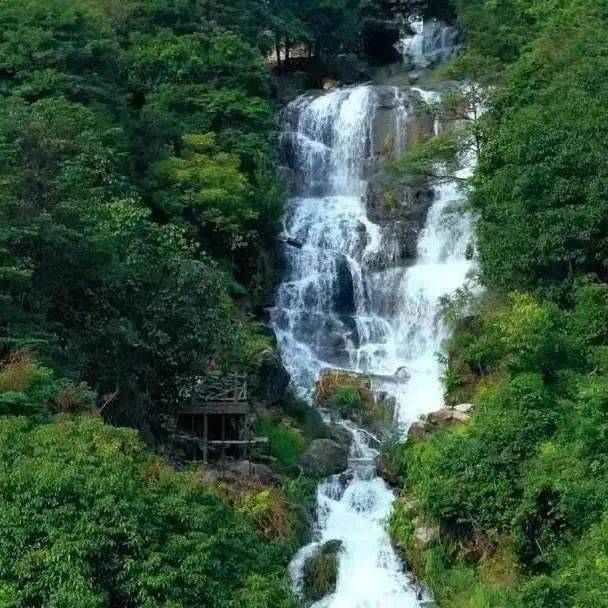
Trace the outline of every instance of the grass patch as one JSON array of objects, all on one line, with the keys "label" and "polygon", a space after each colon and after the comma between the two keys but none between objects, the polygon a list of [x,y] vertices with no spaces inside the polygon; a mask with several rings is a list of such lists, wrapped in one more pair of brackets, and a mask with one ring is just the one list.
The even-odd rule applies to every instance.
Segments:
[{"label": "grass patch", "polygon": [[263,437],[268,437],[270,455],[275,458],[279,467],[282,472],[292,472],[296,470],[299,461],[306,447],[307,442],[301,431],[297,429],[285,422],[277,422],[267,418],[260,418],[256,425],[256,435]]}]

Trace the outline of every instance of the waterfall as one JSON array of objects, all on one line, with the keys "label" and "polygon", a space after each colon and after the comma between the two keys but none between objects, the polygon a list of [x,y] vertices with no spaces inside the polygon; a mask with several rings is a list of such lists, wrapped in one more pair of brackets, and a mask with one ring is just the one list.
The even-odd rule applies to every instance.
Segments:
[{"label": "waterfall", "polygon": [[[470,217],[449,211],[463,199],[454,182],[438,185],[418,242],[414,265],[395,264],[394,238],[381,226],[368,219],[366,208],[366,178],[374,165],[377,151],[375,126],[382,107],[380,87],[359,86],[317,96],[307,95],[295,100],[286,111],[282,141],[295,195],[289,201],[284,223],[285,241],[285,271],[271,318],[285,365],[291,376],[294,389],[309,398],[320,372],[327,367],[374,374],[374,390],[391,396],[396,405],[396,422],[403,430],[421,415],[439,409],[444,404],[440,365],[437,357],[447,333],[440,316],[441,299],[463,285],[470,266],[465,253],[471,238]],[[420,606],[421,600],[392,547],[385,527],[395,495],[377,475],[377,452],[369,443],[369,437],[350,422],[341,423],[353,438],[347,476],[334,476],[319,485],[315,540],[296,555],[290,571],[296,592],[301,588],[303,565],[320,543],[336,539],[342,541],[336,593],[315,604],[315,608],[404,608]],[[391,91],[397,103],[393,115],[393,141],[403,147],[409,111],[401,90]],[[419,90],[414,94],[429,99],[433,94]]]},{"label": "waterfall", "polygon": [[457,28],[434,19],[424,21],[420,19],[413,19],[406,24],[406,32],[398,43],[397,48],[406,62],[410,63],[414,68],[423,69],[447,61],[456,55],[460,47],[458,41],[458,32]]}]

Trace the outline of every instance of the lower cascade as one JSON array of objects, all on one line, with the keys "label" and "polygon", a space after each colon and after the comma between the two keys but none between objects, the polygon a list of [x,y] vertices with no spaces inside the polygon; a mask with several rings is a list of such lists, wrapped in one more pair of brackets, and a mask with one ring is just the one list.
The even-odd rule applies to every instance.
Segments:
[{"label": "lower cascade", "polygon": [[[435,94],[426,91],[362,85],[322,94],[303,95],[292,103],[285,113],[282,144],[293,193],[284,222],[285,271],[271,318],[285,364],[296,392],[309,399],[322,370],[337,369],[370,375],[374,391],[395,403],[395,425],[402,432],[422,415],[443,407],[442,370],[437,355],[447,334],[440,315],[441,300],[464,284],[471,265],[467,253],[471,238],[470,218],[466,214],[450,212],[463,198],[454,182],[435,186],[420,224],[414,255],[410,259],[400,254],[400,234],[369,217],[369,183],[388,138],[397,154],[408,149],[408,129],[414,129],[415,107]],[[304,564],[326,541],[341,541],[336,591],[313,605],[318,608],[402,608],[422,606],[427,599],[415,586],[392,547],[386,526],[395,495],[377,473],[378,453],[369,434],[348,421],[340,423],[353,437],[348,470],[319,484],[317,495],[317,518],[313,543],[301,549],[292,562],[291,575],[295,593],[301,592]]]}]

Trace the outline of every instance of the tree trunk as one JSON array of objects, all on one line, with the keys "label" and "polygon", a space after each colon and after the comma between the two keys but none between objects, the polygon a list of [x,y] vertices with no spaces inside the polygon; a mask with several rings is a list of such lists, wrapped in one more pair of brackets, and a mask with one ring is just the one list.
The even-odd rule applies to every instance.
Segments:
[{"label": "tree trunk", "polygon": [[288,71],[289,73],[291,61],[290,63],[290,57],[291,43],[288,37],[285,40],[285,66],[287,73]]},{"label": "tree trunk", "polygon": [[280,36],[278,32],[275,32],[275,47],[278,71],[281,72],[281,43]]}]

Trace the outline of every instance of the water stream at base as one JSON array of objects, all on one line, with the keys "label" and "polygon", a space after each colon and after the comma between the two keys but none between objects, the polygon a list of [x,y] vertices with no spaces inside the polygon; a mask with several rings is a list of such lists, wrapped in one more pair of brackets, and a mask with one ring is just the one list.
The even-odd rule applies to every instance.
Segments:
[{"label": "water stream at base", "polygon": [[[291,103],[282,139],[299,193],[290,200],[285,220],[285,236],[293,244],[285,246],[286,269],[271,317],[285,366],[291,375],[293,388],[308,398],[322,369],[331,368],[374,374],[374,391],[390,396],[396,405],[396,425],[403,430],[421,415],[439,409],[444,404],[440,365],[436,356],[447,334],[439,314],[441,299],[464,284],[470,265],[465,252],[470,241],[470,219],[465,215],[448,211],[463,198],[453,182],[438,186],[417,244],[417,260],[412,266],[395,264],[394,244],[384,229],[367,219],[365,170],[373,160],[374,119],[379,107],[379,92],[372,86],[357,86],[317,96],[304,96]],[[327,480],[318,486],[317,522],[313,541],[296,555],[290,569],[295,592],[301,591],[304,562],[327,540],[342,540],[336,592],[314,604],[315,608],[406,608],[422,606],[424,601],[392,548],[386,526],[395,495],[377,474],[377,453],[368,435],[349,422],[341,423],[353,438],[348,471]],[[394,111],[395,142],[402,139],[399,130],[406,128],[408,111],[405,106]],[[416,94],[428,97],[433,95],[419,90]]]}]

